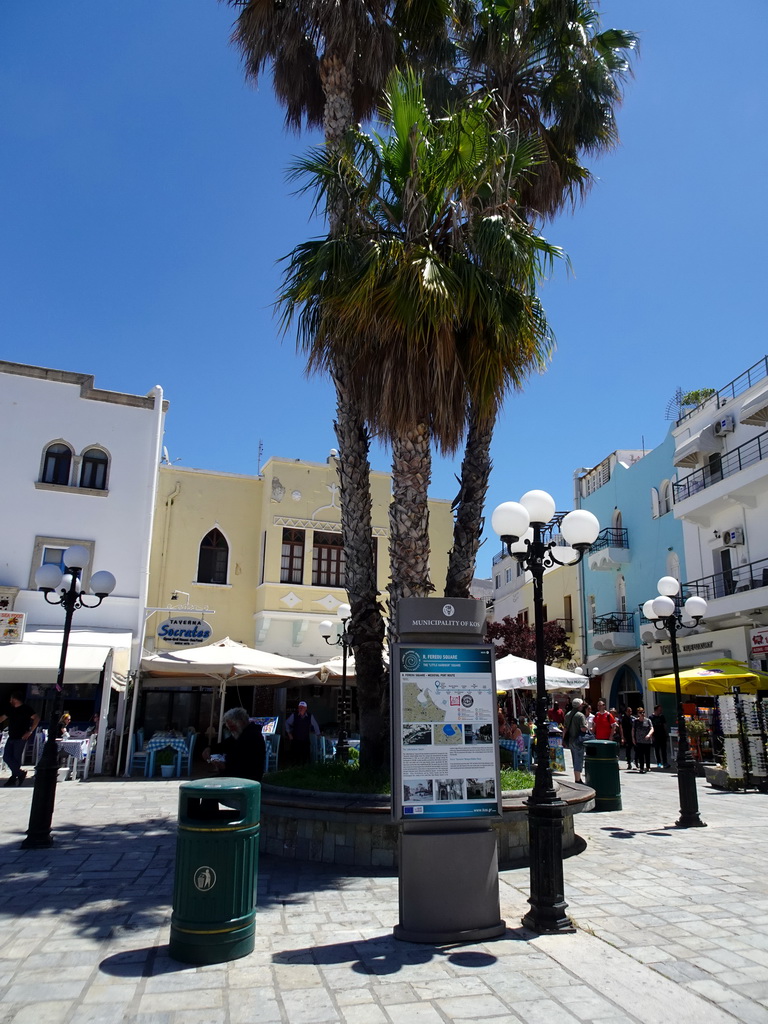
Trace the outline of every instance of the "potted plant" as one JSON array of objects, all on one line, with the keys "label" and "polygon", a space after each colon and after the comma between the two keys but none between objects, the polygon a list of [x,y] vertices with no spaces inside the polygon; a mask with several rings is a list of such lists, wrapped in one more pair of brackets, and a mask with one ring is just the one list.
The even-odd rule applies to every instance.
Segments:
[{"label": "potted plant", "polygon": [[162,778],[172,778],[174,774],[176,762],[177,753],[172,747],[165,747],[158,752],[156,756],[156,761],[160,767]]},{"label": "potted plant", "polygon": [[692,753],[697,760],[702,761],[702,756],[701,747],[703,738],[708,735],[709,731],[707,724],[699,719],[693,719],[687,722],[687,732]]}]

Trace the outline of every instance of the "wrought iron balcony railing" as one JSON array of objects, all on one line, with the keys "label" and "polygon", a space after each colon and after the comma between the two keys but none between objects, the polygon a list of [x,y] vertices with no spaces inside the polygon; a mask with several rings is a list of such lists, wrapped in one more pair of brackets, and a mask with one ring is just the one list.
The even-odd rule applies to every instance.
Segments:
[{"label": "wrought iron balcony railing", "polygon": [[614,612],[593,617],[592,624],[594,634],[602,634],[615,632],[634,633],[634,612]]},{"label": "wrought iron balcony railing", "polygon": [[768,430],[715,460],[709,465],[695,471],[673,486],[674,499],[675,503],[682,501],[749,466],[768,458]]},{"label": "wrought iron balcony railing", "polygon": [[629,548],[628,537],[628,530],[617,528],[606,528],[600,532],[596,540],[589,549],[590,554],[606,548]]}]

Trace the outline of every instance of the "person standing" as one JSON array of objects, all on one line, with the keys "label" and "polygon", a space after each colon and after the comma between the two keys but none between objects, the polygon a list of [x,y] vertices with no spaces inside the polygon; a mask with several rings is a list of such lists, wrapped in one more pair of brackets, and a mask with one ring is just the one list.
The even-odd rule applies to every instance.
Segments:
[{"label": "person standing", "polygon": [[23,697],[19,692],[13,692],[10,697],[10,707],[6,714],[0,716],[0,722],[8,721],[8,736],[4,753],[4,760],[11,772],[11,778],[4,783],[5,787],[19,786],[24,782],[27,773],[21,769],[22,758],[26,744],[33,734],[40,720],[39,716],[24,702]]},{"label": "person standing", "polygon": [[634,749],[634,733],[633,729],[634,723],[634,717],[630,707],[626,706],[622,715],[620,723],[621,740],[625,748],[627,763],[627,770],[632,770],[633,755]]},{"label": "person standing", "polygon": [[649,718],[646,718],[644,708],[639,706],[636,710],[636,717],[634,723],[633,735],[638,765],[640,773],[647,773],[650,769],[651,748],[653,743],[654,731],[652,723]]},{"label": "person standing", "polygon": [[601,699],[598,701],[596,714],[594,715],[593,730],[594,738],[598,740],[610,740],[613,738],[616,721],[613,715],[607,711],[605,701]]},{"label": "person standing", "polygon": [[320,736],[320,728],[313,715],[308,712],[308,707],[306,701],[300,701],[296,713],[290,715],[285,724],[285,730],[291,745],[292,760],[296,764],[304,764],[310,762],[310,736],[313,732],[316,736]]},{"label": "person standing", "polygon": [[579,698],[575,698],[572,702],[571,709],[565,717],[564,726],[564,740],[568,745],[571,752],[574,774],[575,783],[583,783],[582,774],[585,750],[584,746],[587,734],[587,725],[586,718],[582,711],[583,701]]},{"label": "person standing", "polygon": [[668,747],[668,731],[666,718],[662,711],[662,706],[657,704],[654,708],[654,712],[650,717],[653,727],[653,742],[657,768],[669,768],[667,753]]}]

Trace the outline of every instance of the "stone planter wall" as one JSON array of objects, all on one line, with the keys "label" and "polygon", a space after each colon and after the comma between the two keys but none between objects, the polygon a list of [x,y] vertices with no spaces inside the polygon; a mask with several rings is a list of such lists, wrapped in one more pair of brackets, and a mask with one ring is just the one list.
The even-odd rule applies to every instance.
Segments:
[{"label": "stone planter wall", "polygon": [[[260,847],[262,852],[289,859],[364,868],[376,867],[396,869],[399,827],[390,821],[390,802],[388,796],[358,796],[293,790],[263,784],[262,790]],[[528,856],[527,799],[530,791],[503,793],[503,819],[492,826],[498,834],[500,868],[511,867]],[[594,808],[594,792],[590,788],[560,783],[560,796],[567,803],[564,821],[563,848],[568,850],[575,842],[573,814]]]}]

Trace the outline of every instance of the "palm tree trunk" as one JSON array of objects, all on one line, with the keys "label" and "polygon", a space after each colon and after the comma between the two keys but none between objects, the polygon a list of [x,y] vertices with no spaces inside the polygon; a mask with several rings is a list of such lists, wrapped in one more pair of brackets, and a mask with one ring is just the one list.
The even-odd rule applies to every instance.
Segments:
[{"label": "palm tree trunk", "polygon": [[[360,410],[350,397],[346,384],[347,367],[338,359],[333,374],[337,397],[336,433],[340,452],[339,467],[342,534],[346,564],[346,588],[351,608],[350,632],[354,642],[360,733],[360,768],[375,770],[387,766],[389,757],[389,686],[383,658],[384,622],[378,597],[372,528],[369,449],[369,434]],[[352,99],[352,75],[349,64],[338,57],[326,56],[321,63],[320,72],[325,97],[324,116],[325,143],[331,148],[339,145],[346,131],[354,122]],[[351,211],[340,205],[329,205],[327,211],[330,234],[338,233]]]},{"label": "palm tree trunk", "polygon": [[494,425],[492,421],[480,424],[472,409],[461,470],[460,489],[457,501],[454,525],[454,542],[449,558],[444,596],[457,598],[470,596],[470,588],[476,567],[476,559],[484,524],[483,510],[492,466],[490,449]]},{"label": "palm tree trunk", "polygon": [[428,531],[429,516],[428,503],[428,488],[431,477],[431,457],[430,432],[427,424],[421,424],[414,429],[404,433],[393,441],[392,500],[390,507],[390,629],[393,636],[397,602],[404,597],[427,597],[434,588],[429,579],[429,559],[430,551]]},{"label": "palm tree trunk", "polygon": [[351,608],[351,632],[354,642],[361,743],[360,750],[361,768],[377,769],[387,765],[389,750],[388,732],[389,722],[388,689],[383,659],[384,623],[378,596],[372,529],[372,503],[370,487],[369,435],[345,385],[345,368],[337,364],[334,374],[337,396],[337,413],[335,428],[340,451],[339,468],[342,535],[346,561],[346,588]]}]

